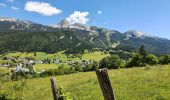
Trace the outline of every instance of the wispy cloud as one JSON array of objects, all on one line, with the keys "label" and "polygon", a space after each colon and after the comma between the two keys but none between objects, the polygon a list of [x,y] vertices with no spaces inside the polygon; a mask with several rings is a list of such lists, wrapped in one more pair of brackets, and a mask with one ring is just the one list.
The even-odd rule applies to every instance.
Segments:
[{"label": "wispy cloud", "polygon": [[74,13],[70,15],[67,19],[71,24],[78,23],[82,24],[86,24],[90,19],[86,17],[89,15],[89,12],[86,12],[74,11]]},{"label": "wispy cloud", "polygon": [[11,9],[14,10],[19,10],[19,8],[17,7],[12,6]]},{"label": "wispy cloud", "polygon": [[0,7],[7,7],[7,5],[3,3],[0,3]]},{"label": "wispy cloud", "polygon": [[50,16],[61,13],[62,11],[61,10],[56,8],[57,7],[54,7],[48,3],[42,2],[28,1],[25,5],[25,10],[31,12],[35,12],[45,16]]},{"label": "wispy cloud", "polygon": [[97,13],[98,15],[102,14],[102,11],[99,10]]}]

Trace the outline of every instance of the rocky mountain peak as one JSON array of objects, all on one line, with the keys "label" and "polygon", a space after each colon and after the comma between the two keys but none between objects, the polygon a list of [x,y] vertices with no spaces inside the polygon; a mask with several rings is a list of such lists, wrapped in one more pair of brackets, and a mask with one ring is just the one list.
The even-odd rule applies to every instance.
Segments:
[{"label": "rocky mountain peak", "polygon": [[156,36],[153,36],[149,34],[142,32],[134,30],[130,30],[124,33],[127,37],[139,38],[143,39],[147,37],[156,38]]},{"label": "rocky mountain peak", "polygon": [[69,20],[68,22],[66,19],[63,19],[62,21],[58,23],[58,25],[64,28],[66,28],[70,26]]},{"label": "rocky mountain peak", "polygon": [[17,21],[17,19],[11,18],[0,17],[0,21]]},{"label": "rocky mountain peak", "polygon": [[133,36],[137,37],[141,37],[145,36],[145,33],[134,30],[130,30],[124,33],[132,37],[135,37]]},{"label": "rocky mountain peak", "polygon": [[70,22],[66,19],[61,20],[58,24],[54,25],[51,26],[54,28],[71,28],[80,29],[84,29],[89,30],[90,28],[91,27],[78,23],[73,24],[69,23]]}]

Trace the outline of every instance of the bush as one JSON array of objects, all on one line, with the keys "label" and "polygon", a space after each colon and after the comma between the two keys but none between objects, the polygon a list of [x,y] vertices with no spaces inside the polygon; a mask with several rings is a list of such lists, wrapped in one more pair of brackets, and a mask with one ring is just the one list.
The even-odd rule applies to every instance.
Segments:
[{"label": "bush", "polygon": [[118,51],[110,51],[109,54],[112,55],[117,55],[121,58],[120,59],[126,60],[124,61],[128,61],[131,57],[132,59],[133,54],[129,52],[120,50]]},{"label": "bush", "polygon": [[43,76],[50,76],[59,75],[70,74],[75,72],[73,67],[66,67],[62,65],[57,68],[59,69],[50,69],[46,71],[45,71],[44,75],[40,75]]},{"label": "bush", "polygon": [[158,64],[159,60],[158,60],[157,56],[153,55],[154,54],[149,54],[146,58],[146,63],[150,65],[154,65]]},{"label": "bush", "polygon": [[99,65],[97,61],[92,61],[94,62],[90,64],[85,67],[83,67],[83,71],[94,71],[98,69],[99,67]]},{"label": "bush", "polygon": [[52,76],[56,74],[57,70],[58,69],[50,69],[48,70],[44,73],[48,76]]},{"label": "bush", "polygon": [[170,64],[170,55],[164,55],[166,56],[161,56],[159,59],[159,63],[162,64]]},{"label": "bush", "polygon": [[74,69],[71,65],[69,68],[70,73],[75,73]]},{"label": "bush", "polygon": [[99,64],[99,68],[102,68],[115,69],[124,67],[125,63],[126,62],[118,57],[120,56],[115,55],[111,55],[113,56],[103,58],[100,62]]},{"label": "bush", "polygon": [[58,100],[72,100],[72,98],[71,98],[69,93],[67,93],[63,92],[63,88],[60,86],[58,87],[57,88],[57,93],[59,97],[58,96]]},{"label": "bush", "polygon": [[83,72],[83,69],[81,65],[82,64],[77,64],[73,66],[75,71],[81,72],[82,70]]},{"label": "bush", "polygon": [[66,67],[62,70],[64,70],[64,74],[71,74],[70,68],[68,67]]},{"label": "bush", "polygon": [[144,59],[143,61],[143,56],[139,54],[135,54],[137,55],[133,55],[135,56],[131,59],[130,60],[127,65],[128,68],[131,67],[137,66],[142,67],[140,66],[145,66]]},{"label": "bush", "polygon": [[23,79],[26,79],[33,78],[33,74],[32,74],[28,72],[16,72],[18,73],[14,72],[13,72],[11,76],[11,80],[16,81]]},{"label": "bush", "polygon": [[63,69],[59,69],[56,71],[56,75],[64,75],[65,73]]}]

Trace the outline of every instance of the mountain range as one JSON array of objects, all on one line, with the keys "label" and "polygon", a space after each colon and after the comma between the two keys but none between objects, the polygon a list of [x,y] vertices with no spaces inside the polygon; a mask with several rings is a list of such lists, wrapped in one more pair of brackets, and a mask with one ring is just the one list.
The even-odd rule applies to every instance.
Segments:
[{"label": "mountain range", "polygon": [[42,51],[40,52],[54,53],[61,50],[65,50],[65,51],[70,53],[77,52],[87,49],[91,50],[95,48],[109,49],[130,51],[135,50],[141,46],[141,45],[145,45],[146,48],[148,52],[159,54],[166,54],[170,53],[170,40],[162,38],[149,35],[145,33],[133,30],[130,30],[126,32],[122,33],[116,30],[111,30],[94,26],[88,26],[77,23],[73,24],[70,24],[67,20],[63,20],[59,23],[58,24],[49,26],[35,23],[30,21],[21,20],[12,18],[8,18],[0,17],[0,53],[13,52],[17,51],[24,52],[37,52]]}]

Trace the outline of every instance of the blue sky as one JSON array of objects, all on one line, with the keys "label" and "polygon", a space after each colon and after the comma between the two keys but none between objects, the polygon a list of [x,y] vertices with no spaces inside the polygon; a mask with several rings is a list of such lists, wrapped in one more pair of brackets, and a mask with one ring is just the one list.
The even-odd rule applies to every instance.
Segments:
[{"label": "blue sky", "polygon": [[[68,19],[74,23],[74,22],[78,22],[89,25],[93,25],[107,28],[117,30],[121,32],[124,32],[128,30],[136,30],[148,33],[149,34],[166,38],[170,39],[170,0],[0,0],[0,16],[3,17],[10,17],[27,20],[31,20],[31,21],[47,25],[55,24],[57,23],[62,19]],[[43,7],[43,11],[40,11],[36,9]]]}]

